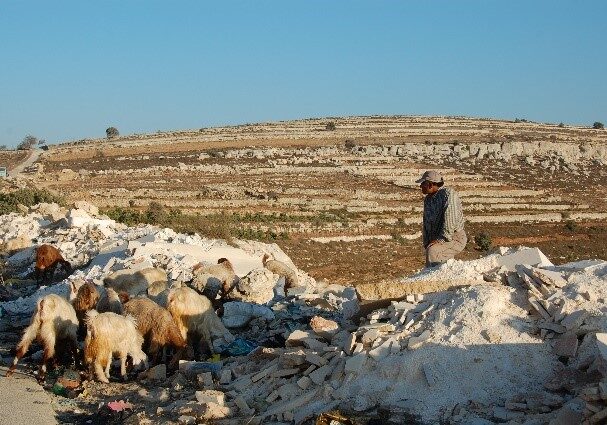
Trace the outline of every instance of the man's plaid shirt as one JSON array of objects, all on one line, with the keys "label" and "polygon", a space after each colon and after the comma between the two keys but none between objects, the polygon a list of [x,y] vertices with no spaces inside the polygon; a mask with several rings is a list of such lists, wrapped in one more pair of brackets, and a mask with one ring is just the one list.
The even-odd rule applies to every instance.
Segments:
[{"label": "man's plaid shirt", "polygon": [[423,226],[423,242],[425,248],[432,240],[439,240],[450,241],[454,233],[464,229],[464,220],[460,198],[452,188],[442,187],[433,195],[426,195],[424,201]]}]

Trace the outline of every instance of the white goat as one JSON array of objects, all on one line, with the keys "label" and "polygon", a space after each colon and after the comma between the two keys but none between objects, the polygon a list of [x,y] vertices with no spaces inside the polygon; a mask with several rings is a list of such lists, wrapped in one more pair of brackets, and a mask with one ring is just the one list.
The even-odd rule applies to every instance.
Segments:
[{"label": "white goat", "polygon": [[11,376],[16,368],[18,362],[28,350],[32,342],[36,339],[43,345],[44,354],[38,377],[39,380],[44,380],[49,360],[55,357],[56,350],[59,342],[67,343],[66,347],[70,349],[75,360],[77,360],[77,341],[78,319],[72,305],[63,297],[53,294],[49,294],[39,299],[30,324],[25,330],[23,336],[16,349],[16,355],[10,368],[5,376]]},{"label": "white goat", "polygon": [[234,341],[234,336],[229,332],[215,312],[209,299],[202,295],[198,294],[195,290],[188,287],[174,288],[169,292],[167,306],[167,308],[175,321],[184,340],[189,341],[198,341],[208,344],[211,352],[215,352],[216,347],[212,342],[221,343],[221,339],[228,343]]},{"label": "white goat", "polygon": [[111,312],[101,313],[91,309],[86,315],[87,333],[84,348],[84,359],[89,368],[90,375],[94,372],[98,380],[105,383],[109,382],[109,372],[113,354],[120,358],[121,364],[120,374],[124,380],[126,377],[126,363],[127,355],[131,355],[134,367],[148,369],[147,355],[142,350],[143,338],[136,328],[134,319],[130,316],[124,317]]}]

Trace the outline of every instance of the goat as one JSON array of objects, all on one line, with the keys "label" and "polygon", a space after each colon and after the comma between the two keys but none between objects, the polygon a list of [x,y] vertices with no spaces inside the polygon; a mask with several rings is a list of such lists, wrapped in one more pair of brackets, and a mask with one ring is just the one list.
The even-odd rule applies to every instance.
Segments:
[{"label": "goat", "polygon": [[187,287],[179,287],[171,290],[168,296],[167,309],[171,314],[184,340],[193,342],[192,341],[196,340],[200,342],[200,348],[202,349],[203,344],[207,344],[212,353],[216,348],[213,344],[213,338],[222,339],[229,343],[233,341],[234,337],[225,327],[213,309],[210,300],[206,297],[197,293],[194,289]]},{"label": "goat", "polygon": [[85,327],[84,320],[86,312],[92,309],[95,309],[100,298],[99,292],[95,284],[89,281],[85,281],[78,289],[76,282],[71,282],[70,287],[70,300],[74,308],[79,322],[79,326],[78,333],[80,337],[85,334]]},{"label": "goat", "polygon": [[[234,287],[234,283],[238,281],[238,278],[234,270],[232,263],[226,258],[220,258],[217,262],[217,264],[211,265],[199,263],[194,266],[192,272],[197,276],[202,274],[206,274],[216,278],[221,282],[221,295],[223,299]],[[215,299],[212,295],[210,298]]]},{"label": "goat", "polygon": [[285,291],[290,288],[299,286],[298,282],[298,278],[296,273],[293,269],[283,262],[278,260],[272,259],[268,254],[264,254],[262,261],[264,267],[273,273],[280,276],[285,278]]},{"label": "goat", "polygon": [[128,301],[124,306],[125,313],[134,317],[136,321],[136,327],[139,332],[144,338],[146,347],[152,363],[157,364],[159,359],[160,349],[167,345],[174,347],[177,351],[168,367],[174,368],[182,356],[187,345],[170,313],[164,308],[160,306],[152,300],[145,298],[136,298]]},{"label": "goat", "polygon": [[86,313],[87,334],[84,345],[84,360],[88,366],[90,375],[96,375],[98,380],[105,383],[109,383],[111,359],[113,355],[117,355],[121,361],[120,372],[122,378],[126,380],[126,363],[127,355],[132,356],[133,364],[137,368],[143,365],[144,369],[148,368],[147,357],[142,350],[143,338],[136,329],[135,322],[132,316],[124,317],[111,312],[99,313],[93,309]]},{"label": "goat", "polygon": [[30,325],[25,330],[23,336],[16,348],[16,355],[6,375],[11,376],[15,370],[18,362],[28,350],[32,342],[36,339],[43,345],[44,353],[38,377],[38,381],[43,381],[47,370],[47,364],[50,360],[55,358],[56,350],[60,347],[59,342],[64,341],[71,350],[72,354],[77,362],[77,339],[78,321],[75,310],[69,302],[59,295],[50,294],[40,298],[37,302],[36,309],[32,317]]},{"label": "goat", "polygon": [[114,289],[117,293],[126,292],[131,297],[146,293],[149,288],[156,293],[161,292],[163,286],[166,287],[167,277],[166,271],[158,268],[148,268],[137,271],[128,269],[116,271],[103,279],[104,287]]},{"label": "goat", "polygon": [[96,310],[100,313],[108,312],[112,312],[117,314],[122,315],[124,311],[123,305],[129,298],[127,292],[121,292],[119,295],[113,288],[106,288],[104,293],[102,294],[97,303]]},{"label": "goat", "polygon": [[72,269],[70,263],[64,259],[58,249],[50,245],[44,244],[36,248],[35,277],[38,284],[52,280],[55,270],[58,265],[61,265],[67,275],[71,274]]}]

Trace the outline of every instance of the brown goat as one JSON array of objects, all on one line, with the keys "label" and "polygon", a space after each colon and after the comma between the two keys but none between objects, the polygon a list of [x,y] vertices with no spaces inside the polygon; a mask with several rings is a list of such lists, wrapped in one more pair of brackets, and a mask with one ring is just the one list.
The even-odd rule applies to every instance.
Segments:
[{"label": "brown goat", "polygon": [[59,342],[63,340],[70,349],[73,356],[77,360],[77,337],[78,321],[75,310],[67,300],[55,294],[49,294],[39,299],[30,324],[25,330],[23,336],[16,349],[16,355],[6,375],[10,377],[16,368],[18,361],[25,355],[34,339],[40,341],[44,349],[44,354],[38,377],[39,380],[43,380],[45,376],[48,362],[55,357],[56,350],[60,347]]},{"label": "brown goat", "polygon": [[68,275],[71,274],[72,269],[70,263],[64,259],[58,249],[50,245],[44,244],[37,248],[36,252],[35,275],[37,282],[40,283],[51,281],[55,270],[58,265],[61,265],[64,270]]},{"label": "brown goat", "polygon": [[162,348],[166,346],[172,346],[177,350],[168,366],[174,369],[183,355],[187,345],[169,311],[148,298],[134,298],[127,302],[124,306],[125,313],[134,317],[137,329],[144,337],[146,350],[145,350],[153,364],[158,364],[160,357]]},{"label": "brown goat", "polygon": [[70,301],[71,301],[77,316],[79,323],[79,328],[78,332],[80,336],[85,336],[85,325],[84,321],[87,310],[88,311],[96,308],[100,298],[99,292],[95,284],[89,281],[87,281],[78,288],[76,283],[72,282],[70,286]]}]

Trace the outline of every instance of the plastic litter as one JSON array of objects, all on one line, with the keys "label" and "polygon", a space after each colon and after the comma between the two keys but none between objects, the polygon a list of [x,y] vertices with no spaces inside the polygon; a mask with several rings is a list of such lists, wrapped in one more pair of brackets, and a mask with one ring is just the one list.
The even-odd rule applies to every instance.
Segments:
[{"label": "plastic litter", "polygon": [[240,356],[247,355],[258,346],[254,343],[250,341],[241,338],[237,338],[225,347],[220,353],[224,356]]}]

